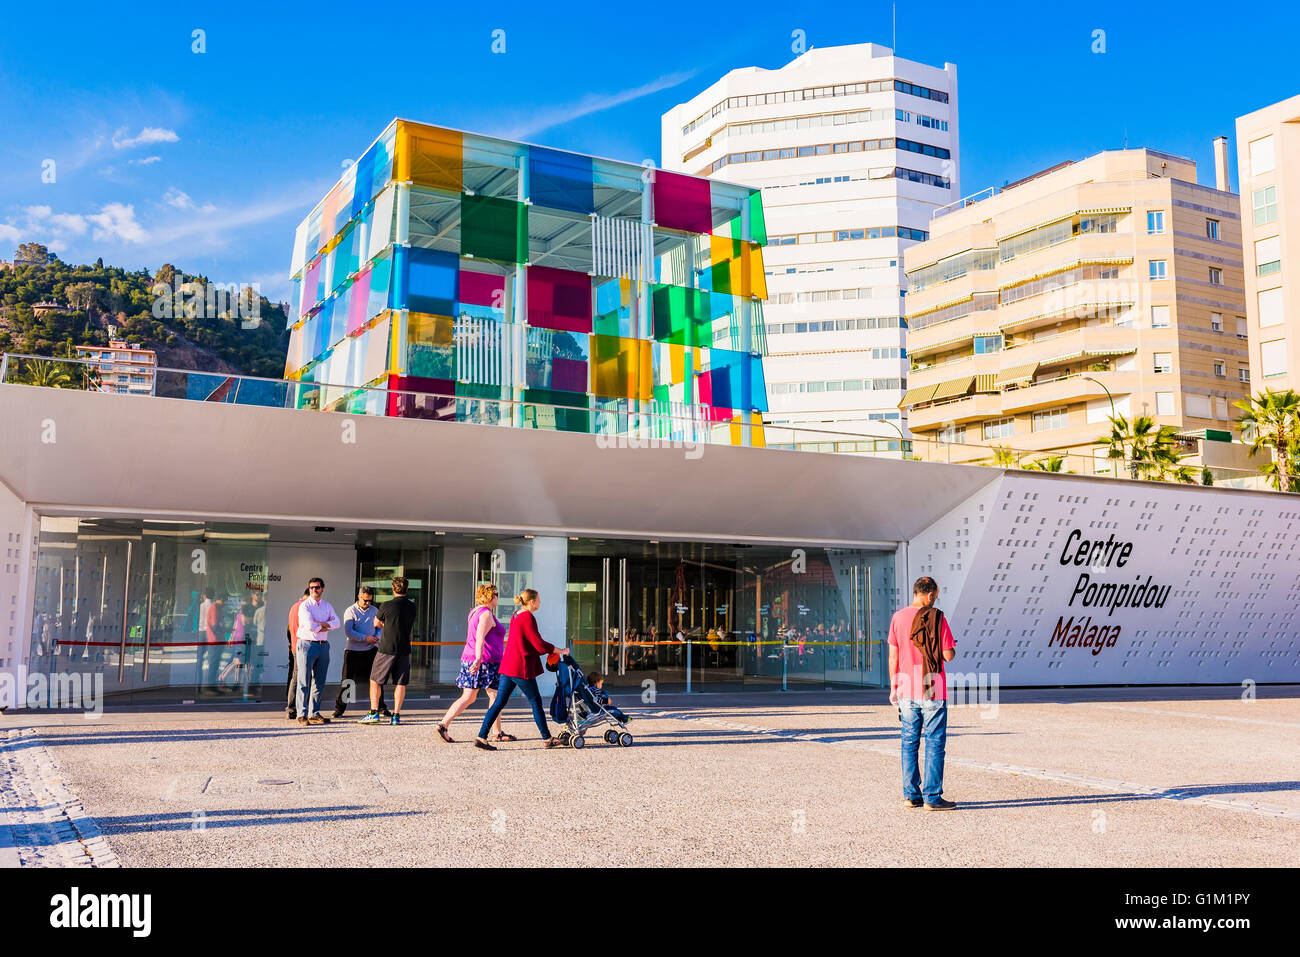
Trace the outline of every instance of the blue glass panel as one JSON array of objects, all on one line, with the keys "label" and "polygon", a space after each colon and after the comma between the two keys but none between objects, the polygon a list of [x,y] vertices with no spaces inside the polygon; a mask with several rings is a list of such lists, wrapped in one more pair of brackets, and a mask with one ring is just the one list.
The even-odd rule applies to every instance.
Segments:
[{"label": "blue glass panel", "polygon": [[455,253],[417,248],[406,249],[405,292],[405,308],[415,311],[441,315],[455,315],[458,284],[459,258]]},{"label": "blue glass panel", "polygon": [[592,157],[533,146],[529,149],[530,197],[534,205],[568,210],[584,214],[595,211]]}]

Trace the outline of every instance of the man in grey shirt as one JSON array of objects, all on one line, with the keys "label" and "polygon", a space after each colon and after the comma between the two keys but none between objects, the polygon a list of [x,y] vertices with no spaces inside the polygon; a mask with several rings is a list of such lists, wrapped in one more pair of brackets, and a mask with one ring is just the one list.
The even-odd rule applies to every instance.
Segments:
[{"label": "man in grey shirt", "polygon": [[[347,702],[355,700],[358,688],[368,689],[369,677],[376,653],[380,631],[375,622],[376,609],[373,603],[374,591],[370,586],[363,586],[358,590],[357,601],[344,612],[343,624],[347,641],[344,653],[340,687],[332,716],[337,719],[344,715]],[[390,715],[381,693],[380,708],[385,716]]]}]

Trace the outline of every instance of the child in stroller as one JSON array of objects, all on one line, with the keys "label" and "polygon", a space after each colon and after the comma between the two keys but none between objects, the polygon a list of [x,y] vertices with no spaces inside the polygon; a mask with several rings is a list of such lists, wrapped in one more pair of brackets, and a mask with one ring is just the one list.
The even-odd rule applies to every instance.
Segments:
[{"label": "child in stroller", "polygon": [[603,684],[607,675],[599,671],[591,671],[586,674],[587,690],[594,704],[601,706],[611,714],[621,723],[625,725],[630,722],[630,718],[619,709],[613,706],[612,698],[604,691]]},{"label": "child in stroller", "polygon": [[578,749],[585,746],[585,731],[597,725],[607,725],[603,735],[606,743],[629,747],[633,742],[632,735],[623,729],[630,719],[627,715],[612,706],[609,697],[600,686],[604,679],[603,673],[593,672],[596,683],[592,684],[571,656],[551,655],[547,660],[546,669],[556,672],[556,688],[551,704],[551,716],[565,727],[557,736],[562,743]]}]

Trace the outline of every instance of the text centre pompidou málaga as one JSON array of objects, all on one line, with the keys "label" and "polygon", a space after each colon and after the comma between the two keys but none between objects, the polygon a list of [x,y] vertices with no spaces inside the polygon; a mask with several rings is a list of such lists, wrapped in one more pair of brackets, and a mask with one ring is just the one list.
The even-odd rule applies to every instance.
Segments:
[{"label": "text centre pompidou m\u00e1laga", "polygon": [[732,441],[762,444],[761,415],[768,409],[762,361],[766,346],[761,303],[767,297],[761,248],[767,239],[758,189],[396,119],[297,229],[293,257],[294,303],[285,378],[300,381],[299,404],[346,412],[484,422],[591,432],[625,432],[696,441],[700,431],[731,426]]}]

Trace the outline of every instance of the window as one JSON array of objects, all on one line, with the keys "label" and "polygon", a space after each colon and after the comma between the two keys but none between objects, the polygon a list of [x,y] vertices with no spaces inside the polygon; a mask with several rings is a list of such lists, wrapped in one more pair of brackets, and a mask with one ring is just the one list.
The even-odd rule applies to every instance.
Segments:
[{"label": "window", "polygon": [[1167,260],[1151,260],[1149,263],[1149,278],[1153,280],[1166,278],[1167,274]]},{"label": "window", "polygon": [[938,441],[942,443],[964,443],[966,440],[966,427],[964,426],[950,426],[941,430],[938,435]]},{"label": "window", "polygon": [[1224,360],[1215,360],[1213,363],[1214,376],[1219,377],[1226,377],[1226,368]]},{"label": "window", "polygon": [[1222,269],[1217,267],[1209,267],[1208,271],[1209,277],[1209,282],[1214,285],[1222,285]]},{"label": "window", "polygon": [[1164,233],[1164,210],[1152,210],[1147,212],[1147,228],[1148,234],[1160,234]]},{"label": "window", "polygon": [[1055,409],[1033,412],[1032,428],[1034,432],[1048,431],[1065,428],[1068,424],[1068,409],[1063,407]]},{"label": "window", "polygon": [[1220,220],[1212,219],[1206,218],[1206,235],[1208,239],[1217,240],[1220,238]]},{"label": "window", "polygon": [[974,350],[975,354],[987,354],[1001,351],[1004,343],[1003,336],[999,335],[992,336],[978,336],[974,337]]},{"label": "window", "polygon": [[983,423],[982,433],[985,440],[1008,437],[1014,435],[1014,417],[1008,417],[992,420],[988,420]]},{"label": "window", "polygon": [[1239,365],[1238,370],[1238,377],[1240,382],[1249,383],[1250,379],[1249,374],[1249,368],[1243,365]]},{"label": "window", "polygon": [[1260,343],[1261,364],[1261,375],[1265,379],[1286,374],[1285,339],[1277,339]]},{"label": "window", "polygon": [[1172,392],[1155,392],[1156,408],[1156,415],[1169,416],[1174,415],[1174,401]]},{"label": "window", "polygon": [[1281,271],[1280,236],[1269,237],[1255,242],[1255,252],[1257,276],[1267,276]]},{"label": "window", "polygon": [[1258,292],[1258,307],[1259,327],[1265,328],[1282,324],[1284,320],[1283,309],[1282,287],[1271,289]]},{"label": "window", "polygon": [[1237,338],[1244,340],[1248,339],[1247,324],[1245,317],[1235,317]]},{"label": "window", "polygon": [[1170,325],[1170,306],[1166,305],[1153,305],[1151,308],[1151,324],[1152,328],[1168,328]]},{"label": "window", "polygon": [[1272,134],[1249,143],[1249,153],[1251,165],[1251,175],[1256,176],[1274,169],[1274,144]]},{"label": "window", "polygon": [[1252,191],[1252,199],[1254,218],[1254,225],[1258,226],[1276,221],[1278,217],[1278,211],[1275,185]]},{"label": "window", "polygon": [[1218,313],[1211,313],[1210,322],[1212,331],[1217,332],[1223,332],[1222,314]]},{"label": "window", "polygon": [[1157,352],[1153,354],[1153,371],[1157,373],[1165,373],[1172,372],[1172,353],[1168,352]]}]

